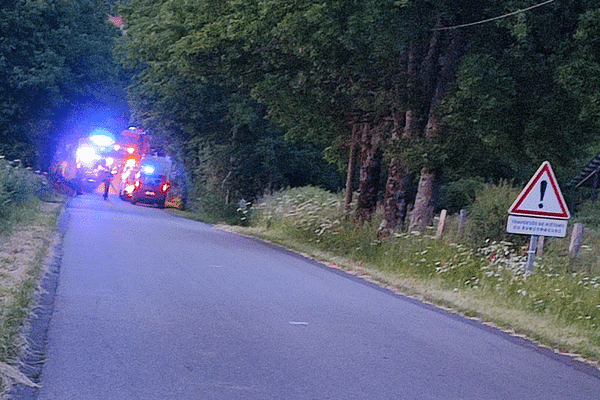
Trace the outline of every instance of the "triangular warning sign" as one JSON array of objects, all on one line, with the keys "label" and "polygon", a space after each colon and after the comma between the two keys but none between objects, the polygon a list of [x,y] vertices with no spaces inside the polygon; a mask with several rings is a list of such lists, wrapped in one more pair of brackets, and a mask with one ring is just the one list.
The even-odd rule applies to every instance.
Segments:
[{"label": "triangular warning sign", "polygon": [[509,214],[518,215],[562,219],[570,219],[570,213],[567,207],[549,162],[545,161],[540,167],[509,209]]}]

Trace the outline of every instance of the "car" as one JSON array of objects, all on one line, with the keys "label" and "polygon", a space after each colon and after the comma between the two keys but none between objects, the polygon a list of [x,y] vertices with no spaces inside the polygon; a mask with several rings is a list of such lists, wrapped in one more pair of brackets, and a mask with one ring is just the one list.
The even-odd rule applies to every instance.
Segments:
[{"label": "car", "polygon": [[155,204],[160,208],[164,208],[167,194],[171,186],[168,180],[168,174],[155,166],[150,164],[146,164],[141,166],[135,175],[135,179],[133,183],[133,189],[131,193],[130,202],[135,205],[138,202],[150,204]]}]

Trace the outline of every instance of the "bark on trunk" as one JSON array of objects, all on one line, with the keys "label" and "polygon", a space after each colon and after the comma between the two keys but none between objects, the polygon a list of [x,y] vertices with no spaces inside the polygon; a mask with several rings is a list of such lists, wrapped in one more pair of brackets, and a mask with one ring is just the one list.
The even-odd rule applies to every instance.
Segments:
[{"label": "bark on trunk", "polygon": [[[460,33],[455,32],[444,54],[444,63],[438,77],[435,92],[432,100],[425,134],[425,138],[431,142],[437,139],[442,133],[442,129],[441,122],[443,118],[438,108],[442,101],[445,97],[448,86],[454,81],[456,70],[462,56],[462,49],[463,39]],[[414,208],[410,220],[410,231],[416,230],[423,232],[433,221],[438,189],[441,178],[441,168],[434,166],[427,166],[422,169]]]},{"label": "bark on trunk", "polygon": [[[413,201],[414,192],[413,183],[414,175],[405,161],[398,156],[390,160],[386,190],[383,206],[383,218],[378,230],[379,236],[388,236],[405,224],[409,204]],[[427,86],[419,72],[419,66],[423,59],[424,50],[421,43],[413,43],[407,53],[406,64],[403,68],[406,72],[408,100],[408,109],[402,114],[394,118],[394,127],[392,139],[411,138],[418,136],[422,126],[421,117],[423,104],[426,98]],[[433,41],[437,42],[438,34]]]},{"label": "bark on trunk", "polygon": [[349,144],[350,148],[348,166],[346,182],[345,203],[345,212],[346,214],[350,213],[353,196],[354,183],[355,181],[354,176],[355,176],[354,172],[356,168],[356,155],[359,145],[360,124],[354,123],[352,127],[352,132],[350,142]]},{"label": "bark on trunk", "polygon": [[[408,165],[398,156],[391,158],[388,170],[388,176],[383,204],[383,218],[378,230],[378,235],[383,236],[388,236],[398,229],[402,227],[405,222],[407,212],[407,208],[412,199],[412,190],[413,175],[410,171]],[[398,137],[410,131],[405,124],[412,123],[411,113],[407,112],[402,116],[398,115],[394,116],[394,126],[392,135],[392,139],[398,139]]]},{"label": "bark on trunk", "polygon": [[359,196],[357,201],[356,220],[361,223],[372,220],[371,218],[376,209],[377,203],[377,199],[380,187],[380,179],[383,157],[383,152],[381,146],[381,138],[378,132],[374,130],[365,122],[362,126],[362,146],[360,176]]},{"label": "bark on trunk", "polygon": [[413,210],[411,215],[409,231],[415,231],[424,232],[428,226],[432,224],[435,208],[435,202],[438,186],[438,179],[439,175],[437,171],[423,168],[420,176],[417,194]]},{"label": "bark on trunk", "polygon": [[402,227],[405,222],[407,214],[407,209],[411,199],[413,175],[400,158],[393,158],[390,162],[388,179],[386,185],[386,192],[384,202],[383,218],[378,230],[378,234],[384,236],[388,236]]}]

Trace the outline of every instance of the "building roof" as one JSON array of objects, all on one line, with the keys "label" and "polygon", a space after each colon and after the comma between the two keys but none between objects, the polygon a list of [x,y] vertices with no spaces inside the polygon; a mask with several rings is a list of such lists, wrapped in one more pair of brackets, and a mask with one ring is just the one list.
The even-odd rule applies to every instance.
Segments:
[{"label": "building roof", "polygon": [[593,187],[595,181],[594,176],[599,173],[600,167],[600,154],[598,154],[583,168],[581,170],[578,175],[569,182],[568,186],[573,188],[584,187]]}]

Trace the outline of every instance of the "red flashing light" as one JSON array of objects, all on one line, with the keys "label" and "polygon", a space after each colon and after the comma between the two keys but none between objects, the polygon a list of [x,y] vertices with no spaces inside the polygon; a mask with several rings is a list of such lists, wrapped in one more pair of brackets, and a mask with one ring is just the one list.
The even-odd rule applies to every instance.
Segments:
[{"label": "red flashing light", "polygon": [[166,182],[161,185],[161,191],[166,194],[170,188],[170,184]]}]

